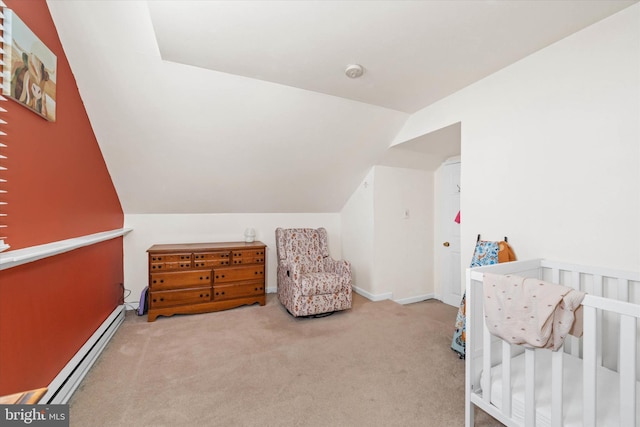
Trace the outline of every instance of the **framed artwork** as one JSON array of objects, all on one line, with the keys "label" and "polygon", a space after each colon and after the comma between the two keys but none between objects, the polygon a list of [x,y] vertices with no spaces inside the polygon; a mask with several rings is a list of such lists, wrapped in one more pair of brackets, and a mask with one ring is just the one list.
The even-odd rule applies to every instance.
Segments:
[{"label": "framed artwork", "polygon": [[3,46],[4,60],[2,94],[12,99],[48,120],[54,122],[56,118],[56,82],[57,58],[47,47],[25,24],[11,9],[3,8],[4,20]]}]

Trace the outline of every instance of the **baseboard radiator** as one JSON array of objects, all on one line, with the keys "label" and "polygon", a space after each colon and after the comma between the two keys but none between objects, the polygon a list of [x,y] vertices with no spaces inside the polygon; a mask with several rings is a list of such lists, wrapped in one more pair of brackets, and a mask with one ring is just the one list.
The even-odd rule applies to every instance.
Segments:
[{"label": "baseboard radiator", "polygon": [[48,390],[38,403],[43,404],[67,404],[72,395],[97,359],[107,344],[124,320],[125,314],[125,305],[119,305],[100,326],[95,332],[53,380],[48,386]]}]

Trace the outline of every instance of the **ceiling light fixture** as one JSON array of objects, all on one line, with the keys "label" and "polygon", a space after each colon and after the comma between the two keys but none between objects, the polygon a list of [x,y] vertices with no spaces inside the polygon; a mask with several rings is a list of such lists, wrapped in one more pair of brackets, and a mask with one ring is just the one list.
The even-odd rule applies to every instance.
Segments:
[{"label": "ceiling light fixture", "polygon": [[345,70],[345,74],[350,78],[354,79],[359,77],[363,75],[364,71],[364,69],[361,65],[357,64],[352,64],[347,66]]}]

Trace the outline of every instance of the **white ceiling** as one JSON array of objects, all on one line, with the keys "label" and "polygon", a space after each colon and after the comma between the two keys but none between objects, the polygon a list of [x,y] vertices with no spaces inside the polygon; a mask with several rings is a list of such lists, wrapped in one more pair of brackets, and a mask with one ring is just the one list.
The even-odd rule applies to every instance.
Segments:
[{"label": "white ceiling", "polygon": [[[637,1],[302,1],[47,1],[89,117],[125,213],[338,212],[372,166],[378,164],[431,168],[447,156],[459,154],[459,125],[408,142],[401,147],[388,148],[411,113]],[[352,81],[343,74],[346,64],[360,62],[367,70],[362,78]]]},{"label": "white ceiling", "polygon": [[[627,1],[509,1],[448,0],[440,1],[149,1],[149,9],[159,48],[163,59],[351,99],[400,111],[412,113],[496,71],[631,4]],[[362,78],[352,80],[345,77],[344,70],[351,63],[361,63],[367,70]]]}]

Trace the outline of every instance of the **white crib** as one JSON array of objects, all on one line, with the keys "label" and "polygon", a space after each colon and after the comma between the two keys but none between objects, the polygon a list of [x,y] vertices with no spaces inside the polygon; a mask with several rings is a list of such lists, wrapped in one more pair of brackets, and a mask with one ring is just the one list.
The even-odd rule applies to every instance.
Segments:
[{"label": "white crib", "polygon": [[[466,286],[467,303],[466,312],[466,394],[465,419],[467,427],[474,426],[474,406],[480,408],[507,426],[586,426],[640,426],[640,363],[639,358],[640,272],[629,272],[539,260],[519,261],[467,269]],[[583,301],[584,319],[584,334],[582,338],[568,337],[562,349],[556,352],[545,349],[529,349],[507,343],[490,334],[484,322],[482,277],[485,272],[533,277],[584,291],[588,294]]]}]

